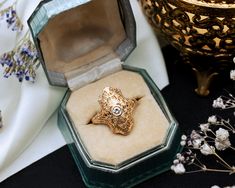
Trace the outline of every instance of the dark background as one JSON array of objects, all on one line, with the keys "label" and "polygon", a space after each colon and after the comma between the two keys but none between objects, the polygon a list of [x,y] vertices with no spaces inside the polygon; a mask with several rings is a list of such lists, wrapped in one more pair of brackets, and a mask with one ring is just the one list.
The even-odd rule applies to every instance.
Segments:
[{"label": "dark background", "polygon": [[[222,94],[228,95],[226,90],[232,92],[234,89],[233,82],[228,79],[229,75],[225,78],[215,80],[212,85],[211,93],[209,97],[201,97],[195,94],[194,90],[196,86],[196,80],[189,66],[182,63],[178,51],[169,46],[163,48],[163,52],[167,67],[170,81],[170,85],[163,89],[162,93],[172,112],[179,123],[181,129],[185,134],[189,134],[192,129],[196,129],[200,123],[205,123],[210,115],[217,114],[225,118],[231,118],[235,124],[233,110],[227,110],[223,111],[212,108],[212,101]],[[85,187],[75,163],[66,145],[58,150],[38,161],[16,174],[1,183],[0,184],[0,188],[50,188],[54,187],[61,188],[72,188]],[[158,176],[148,180],[143,183],[135,187],[139,188],[148,187],[172,188],[176,187],[183,188],[206,188],[216,185],[222,186],[235,185],[235,175],[230,175],[223,173],[219,173],[205,172],[180,175],[175,175],[173,172],[169,171]],[[234,152],[225,152],[224,157],[234,165]],[[212,158],[208,157],[206,164],[211,164]]]}]

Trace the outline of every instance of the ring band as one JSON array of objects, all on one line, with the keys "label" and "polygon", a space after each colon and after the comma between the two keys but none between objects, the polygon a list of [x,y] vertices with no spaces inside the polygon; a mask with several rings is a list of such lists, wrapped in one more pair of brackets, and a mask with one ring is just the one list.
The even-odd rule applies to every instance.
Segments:
[{"label": "ring band", "polygon": [[116,88],[109,87],[105,87],[101,96],[100,96],[98,101],[101,107],[101,109],[92,119],[92,123],[95,124],[104,124],[109,126],[113,133],[117,134],[126,135],[132,130],[134,123],[133,117],[132,117],[134,109],[136,105],[136,99],[131,99],[125,98],[120,90]]}]

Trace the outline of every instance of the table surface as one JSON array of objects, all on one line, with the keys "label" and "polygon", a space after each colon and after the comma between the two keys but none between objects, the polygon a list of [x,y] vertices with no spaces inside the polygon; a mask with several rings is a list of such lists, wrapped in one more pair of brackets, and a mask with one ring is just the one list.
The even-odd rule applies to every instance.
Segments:
[{"label": "table surface", "polygon": [[[167,66],[170,81],[170,85],[163,89],[162,93],[165,99],[178,122],[182,132],[189,133],[192,129],[196,128],[199,124],[207,121],[208,116],[215,114],[219,114],[226,117],[230,117],[233,112],[231,110],[224,112],[212,108],[212,101],[221,94],[225,92],[224,89],[231,90],[233,89],[233,84],[231,81],[217,80],[213,86],[210,96],[205,98],[197,96],[194,92],[194,89],[196,85],[195,79],[190,68],[178,61],[179,57],[179,53],[171,47],[167,46],[163,50]],[[33,164],[1,183],[0,187],[4,188],[35,187],[33,188],[42,187],[46,188],[53,187],[70,188],[81,187],[85,187],[75,163],[66,145],[56,151]],[[235,184],[234,175],[230,175],[223,173],[195,173],[180,175],[175,175],[173,172],[169,171],[135,186],[139,188],[144,187],[162,187],[197,188],[210,187],[214,185],[218,185],[222,187]],[[234,158],[233,153],[227,152],[225,157],[229,160]]]}]

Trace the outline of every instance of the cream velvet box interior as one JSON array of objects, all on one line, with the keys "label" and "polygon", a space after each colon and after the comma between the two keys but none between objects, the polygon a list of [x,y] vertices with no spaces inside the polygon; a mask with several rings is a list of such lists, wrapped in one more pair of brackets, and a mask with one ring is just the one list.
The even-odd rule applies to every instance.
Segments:
[{"label": "cream velvet box interior", "polygon": [[[98,80],[74,91],[68,91],[62,102],[58,118],[58,124],[66,140],[85,183],[89,187],[131,187],[145,180],[163,172],[169,170],[176,153],[180,151],[180,132],[177,124],[168,109],[157,87],[146,72],[142,69],[124,66],[122,70]],[[135,97],[139,99],[133,115],[134,121],[134,126],[130,134],[126,136],[113,134],[111,130],[105,125],[95,125],[91,123],[91,118],[99,111],[100,107],[97,100],[103,88],[109,86],[121,89],[124,95],[129,98]]]},{"label": "cream velvet box interior", "polygon": [[[115,166],[117,166],[126,161],[165,142],[166,136],[170,125],[165,116],[153,97],[148,87],[142,77],[137,73],[123,70],[106,77],[84,87],[72,92],[67,102],[66,109],[70,118],[73,122],[75,130],[79,135],[82,142],[91,160]],[[122,90],[123,95],[129,98],[138,98],[137,108],[134,111],[134,127],[129,135],[125,136],[114,134],[112,132],[106,125],[97,125],[91,124],[92,117],[99,111],[100,107],[97,100],[103,89],[105,86],[110,86],[114,88],[118,88]]]},{"label": "cream velvet box interior", "polygon": [[[144,70],[126,66],[122,66],[122,63],[136,46],[135,20],[128,0],[44,0],[38,6],[30,18],[28,22],[35,44],[38,50],[40,59],[46,74],[51,85],[70,87],[61,104],[58,117],[58,125],[66,140],[85,183],[88,187],[130,187],[155,175],[169,169],[174,156],[179,149],[180,136],[178,126],[168,109],[157,87]],[[110,86],[121,89],[125,97],[134,97],[139,99],[134,112],[134,128],[128,136],[114,135],[106,125],[91,125],[91,119],[99,109],[98,98],[105,86]]]}]

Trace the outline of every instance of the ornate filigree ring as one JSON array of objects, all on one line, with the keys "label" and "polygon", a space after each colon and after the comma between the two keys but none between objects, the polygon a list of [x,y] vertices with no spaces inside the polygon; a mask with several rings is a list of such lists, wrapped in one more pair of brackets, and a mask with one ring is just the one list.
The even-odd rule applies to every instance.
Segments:
[{"label": "ornate filigree ring", "polygon": [[131,131],[134,124],[134,121],[132,116],[137,100],[133,98],[134,99],[129,99],[124,97],[120,89],[109,87],[105,87],[101,96],[100,96],[98,101],[101,107],[101,109],[92,119],[92,123],[95,124],[104,124],[108,126],[109,126],[113,133],[117,134],[126,135]]}]

